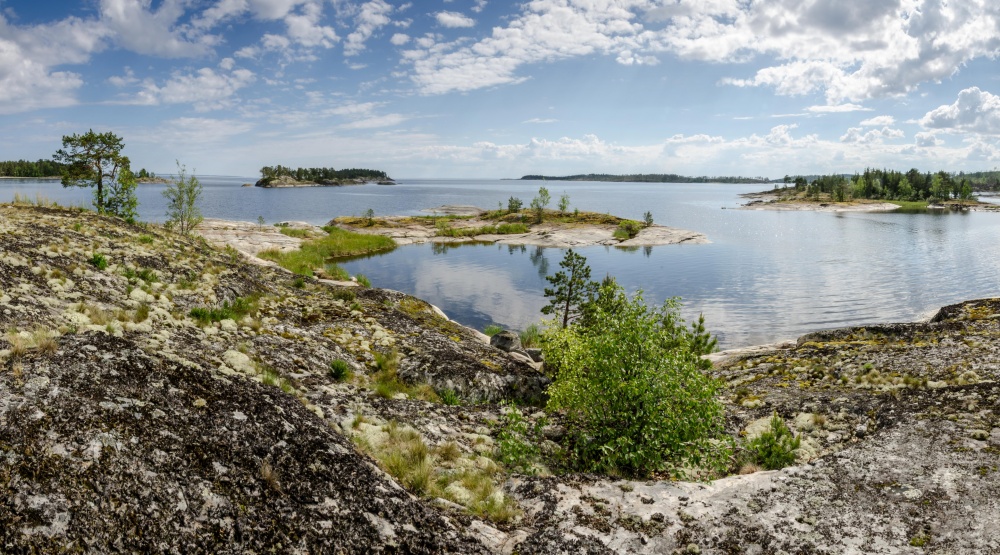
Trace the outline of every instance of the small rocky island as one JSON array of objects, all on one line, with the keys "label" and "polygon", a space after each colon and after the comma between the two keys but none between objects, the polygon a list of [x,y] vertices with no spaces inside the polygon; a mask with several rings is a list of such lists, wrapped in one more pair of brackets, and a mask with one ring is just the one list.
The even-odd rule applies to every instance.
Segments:
[{"label": "small rocky island", "polygon": [[473,206],[446,206],[423,210],[429,216],[338,217],[328,223],[359,233],[384,235],[391,238],[399,245],[430,242],[445,243],[480,242],[560,248],[573,248],[600,245],[634,248],[676,244],[704,244],[710,242],[704,234],[656,224],[651,221],[641,222],[604,214],[588,212],[563,212],[547,209],[541,217],[530,211],[489,211]]},{"label": "small rocky island", "polygon": [[361,185],[372,183],[377,183],[383,185],[391,185],[395,183],[385,172],[377,170],[361,169],[350,169],[336,170],[332,168],[301,168],[293,169],[279,165],[277,166],[265,166],[261,171],[261,178],[254,185],[258,187],[272,188],[336,186]]},{"label": "small rocky island", "polygon": [[103,552],[180,553],[591,553],[990,553],[1000,551],[1000,469],[1000,299],[973,300],[944,308],[929,322],[868,326],[813,333],[790,343],[713,355],[727,434],[734,438],[760,434],[774,414],[781,415],[801,441],[793,466],[767,471],[749,465],[715,481],[689,482],[656,475],[639,480],[534,467],[522,475],[497,462],[503,400],[521,406],[528,426],[539,426],[543,451],[555,448],[566,432],[559,414],[541,411],[549,376],[528,358],[487,344],[480,334],[448,320],[421,299],[379,288],[348,288],[256,263],[237,248],[215,248],[206,241],[77,210],[0,204],[0,436],[0,551],[12,553]]}]

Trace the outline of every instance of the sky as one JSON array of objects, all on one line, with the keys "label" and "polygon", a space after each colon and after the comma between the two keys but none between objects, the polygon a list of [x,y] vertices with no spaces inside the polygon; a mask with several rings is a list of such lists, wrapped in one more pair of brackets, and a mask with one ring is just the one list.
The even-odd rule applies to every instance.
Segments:
[{"label": "sky", "polygon": [[0,159],[49,159],[69,133],[112,131],[123,138],[133,167],[169,174],[178,162],[201,175],[255,176],[264,165],[381,169],[396,178],[515,178],[526,174],[659,173],[780,177],[797,174],[852,173],[869,166],[905,170],[968,172],[1000,167],[1000,3],[993,0],[538,0],[516,3],[487,0],[78,0],[0,0]]}]

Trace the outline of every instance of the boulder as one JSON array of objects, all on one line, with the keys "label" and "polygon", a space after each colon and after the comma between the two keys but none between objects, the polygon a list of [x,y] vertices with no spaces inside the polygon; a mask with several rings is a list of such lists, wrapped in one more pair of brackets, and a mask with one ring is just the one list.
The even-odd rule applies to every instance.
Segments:
[{"label": "boulder", "polygon": [[519,336],[516,332],[508,330],[504,330],[492,336],[490,340],[490,345],[506,352],[517,351],[521,350],[521,345]]}]

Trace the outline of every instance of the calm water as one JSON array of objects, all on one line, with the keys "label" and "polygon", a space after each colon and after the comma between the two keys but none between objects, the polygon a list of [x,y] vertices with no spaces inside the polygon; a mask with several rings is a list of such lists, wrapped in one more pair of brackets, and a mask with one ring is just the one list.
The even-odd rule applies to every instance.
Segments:
[{"label": "calm water", "polygon": [[[554,201],[565,191],[569,193],[572,207],[637,218],[649,209],[657,222],[705,233],[713,244],[664,246],[630,252],[600,246],[578,250],[588,259],[595,280],[611,273],[630,291],[644,289],[646,300],[658,303],[670,296],[682,297],[688,318],[702,312],[725,348],[792,338],[811,330],[873,322],[907,321],[926,316],[940,306],[972,298],[1000,295],[1000,214],[844,214],[732,210],[741,203],[737,194],[758,190],[760,186],[548,182]],[[444,309],[452,318],[479,329],[492,322],[519,329],[539,319],[545,275],[557,271],[562,250],[483,245],[448,248],[417,244],[342,265],[353,274],[364,273],[374,284],[414,294]],[[514,194],[527,202],[537,192],[540,182],[481,180],[403,180],[400,185],[275,190],[239,187],[251,178],[202,176],[204,188],[203,212],[209,217],[256,221],[302,220],[321,224],[338,215],[359,215],[370,207],[378,214],[416,214],[421,209],[447,204],[471,204],[490,209]],[[63,204],[90,204],[90,189],[63,189],[58,183],[0,182],[0,201],[11,201],[15,191],[34,197],[37,192]],[[162,185],[142,185],[139,191],[141,219],[163,221]]]}]

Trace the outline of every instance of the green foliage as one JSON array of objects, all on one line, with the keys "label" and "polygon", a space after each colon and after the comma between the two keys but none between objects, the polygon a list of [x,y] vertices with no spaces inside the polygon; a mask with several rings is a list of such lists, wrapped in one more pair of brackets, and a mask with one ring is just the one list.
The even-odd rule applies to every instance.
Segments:
[{"label": "green foliage", "polygon": [[521,199],[511,196],[508,201],[507,210],[511,214],[519,212],[523,208],[523,203]]},{"label": "green foliage", "polygon": [[522,223],[502,223],[498,225],[486,225],[479,227],[469,227],[457,228],[449,226],[446,220],[438,220],[436,223],[436,236],[459,237],[472,237],[480,235],[493,235],[522,234],[528,232],[528,227]]},{"label": "green foliage", "polygon": [[174,229],[183,235],[189,235],[197,225],[201,223],[203,219],[198,203],[202,192],[202,187],[198,179],[193,174],[189,179],[186,174],[186,168],[177,161],[178,173],[177,181],[169,185],[163,192],[163,196],[167,199],[166,224],[168,228]]},{"label": "green foliage", "polygon": [[357,282],[361,287],[370,288],[371,284],[370,280],[362,274],[356,274],[355,278]]},{"label": "green foliage", "polygon": [[452,406],[456,406],[462,403],[461,399],[456,391],[450,388],[446,388],[437,392],[442,404]]},{"label": "green foliage", "polygon": [[99,270],[103,270],[107,268],[108,264],[106,257],[100,253],[94,253],[88,262]]},{"label": "green foliage", "polygon": [[303,242],[297,251],[283,252],[273,249],[260,252],[258,256],[264,259],[271,260],[294,273],[311,276],[315,269],[325,267],[329,259],[337,257],[355,256],[379,251],[390,250],[395,246],[395,241],[385,236],[354,233],[335,227],[327,227],[328,235],[320,238]]},{"label": "green foliage", "polygon": [[526,420],[519,408],[505,401],[501,406],[501,415],[495,429],[496,443],[496,458],[503,466],[512,471],[524,474],[536,474],[535,465],[541,453],[540,444],[542,440],[542,429],[546,423],[543,418],[533,425]]},{"label": "green foliage", "polygon": [[221,306],[211,307],[195,307],[190,310],[189,316],[196,320],[200,325],[206,325],[213,322],[217,322],[228,319],[234,320],[238,320],[246,315],[254,313],[257,309],[256,304],[253,300],[241,297],[237,297],[232,302],[224,301]]},{"label": "green foliage", "polygon": [[532,199],[530,206],[535,215],[535,219],[536,223],[542,223],[544,216],[544,212],[551,200],[550,192],[544,186],[539,188],[538,195]]},{"label": "green foliage", "polygon": [[633,220],[622,220],[615,231],[614,236],[622,240],[634,238],[641,230],[643,226],[641,223]]},{"label": "green foliage", "polygon": [[569,207],[570,202],[570,198],[568,194],[564,192],[560,197],[558,204],[558,208],[561,214],[565,214]]},{"label": "green foliage", "polygon": [[504,327],[496,324],[489,324],[484,328],[483,333],[486,335],[491,337],[496,334],[504,331]]},{"label": "green foliage", "polygon": [[63,186],[95,187],[94,205],[100,213],[104,213],[107,207],[104,186],[117,182],[123,169],[129,169],[129,159],[121,154],[124,144],[121,138],[110,132],[96,134],[92,129],[81,135],[75,134],[61,137],[63,148],[58,150],[53,156],[54,160],[62,165],[61,173]]},{"label": "green foliage", "polygon": [[260,171],[263,183],[269,183],[275,179],[284,176],[291,177],[299,181],[310,181],[322,184],[335,184],[342,180],[364,179],[375,180],[390,180],[389,176],[383,171],[356,168],[337,170],[333,168],[298,168],[294,169],[280,165],[275,166],[263,166]]},{"label": "green foliage", "polygon": [[644,214],[643,218],[643,222],[645,227],[650,227],[652,226],[654,222],[652,214],[650,211],[646,211]]},{"label": "green foliage", "polygon": [[375,214],[373,208],[369,208],[364,212],[364,217],[367,221],[367,226],[374,226],[374,218]]},{"label": "green foliage", "polygon": [[135,192],[138,182],[128,166],[128,159],[123,156],[124,165],[119,171],[117,179],[108,181],[108,194],[105,200],[104,209],[106,213],[117,216],[132,224],[136,223],[138,202]]},{"label": "green foliage", "polygon": [[34,162],[25,160],[9,161],[4,161],[0,162],[0,176],[5,177],[38,178],[59,176],[62,175],[63,170],[67,169],[65,164],[50,160],[40,159]]},{"label": "green foliage", "polygon": [[550,304],[541,309],[542,313],[548,315],[553,313],[561,322],[563,328],[582,314],[584,305],[589,302],[597,292],[598,285],[590,280],[590,269],[586,262],[586,258],[569,249],[560,263],[561,270],[554,275],[545,278],[553,287],[544,289],[544,296],[550,299]]},{"label": "green foliage", "polygon": [[330,362],[330,367],[329,374],[332,379],[337,382],[344,382],[350,377],[351,371],[350,367],[346,361],[338,359],[336,359]]},{"label": "green foliage", "polygon": [[520,340],[523,348],[530,348],[539,347],[541,343],[542,334],[540,329],[537,324],[530,324],[526,329],[520,332]]},{"label": "green foliage", "polygon": [[795,460],[795,451],[800,445],[800,438],[793,435],[781,417],[775,412],[770,420],[769,429],[747,443],[747,449],[752,461],[769,470],[777,470],[793,464]]},{"label": "green foliage", "polygon": [[303,289],[305,286],[305,280],[303,276],[298,276],[292,281],[292,286],[297,289]]},{"label": "green foliage", "polygon": [[348,288],[340,288],[333,291],[332,296],[334,299],[349,302],[354,301],[356,297],[354,292]]},{"label": "green foliage", "polygon": [[154,239],[151,235],[145,234],[141,234],[138,239],[140,243],[145,244],[149,244],[153,243]]},{"label": "green foliage", "polygon": [[702,371],[705,364],[700,358],[706,344],[683,324],[676,301],[670,300],[658,309],[647,306],[640,293],[631,298],[612,280],[607,279],[595,301],[589,305],[586,321],[565,328],[551,327],[546,332],[543,347],[547,366],[555,370],[555,378],[549,389],[548,410],[564,411],[568,428],[568,461],[571,467],[587,471],[619,472],[628,475],[647,475],[652,472],[691,465],[720,468],[728,456],[725,442],[716,441],[724,432],[723,408],[715,398],[717,383]]}]

